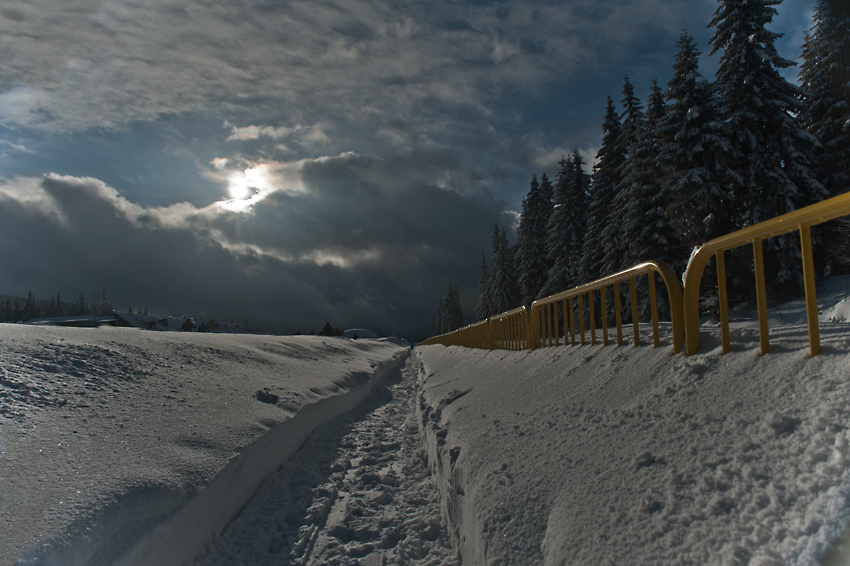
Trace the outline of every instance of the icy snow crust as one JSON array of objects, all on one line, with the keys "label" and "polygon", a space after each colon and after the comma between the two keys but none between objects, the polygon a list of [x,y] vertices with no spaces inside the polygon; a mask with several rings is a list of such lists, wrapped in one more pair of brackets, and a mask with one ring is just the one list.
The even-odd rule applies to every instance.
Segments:
[{"label": "icy snow crust", "polygon": [[312,337],[285,337],[148,332],[121,328],[78,329],[3,324],[0,333],[0,564],[180,564],[199,556],[256,491],[261,481],[289,458],[317,426],[351,410],[369,395],[372,386],[407,356],[407,350],[387,341]]},{"label": "icy snow crust", "polygon": [[426,432],[430,460],[464,564],[736,564],[765,565],[817,564],[850,519],[850,335],[848,325],[821,323],[822,354],[810,359],[805,325],[778,326],[771,318],[772,353],[759,356],[757,330],[739,324],[733,331],[733,351],[721,356],[718,336],[707,329],[699,355],[672,357],[668,342],[664,347],[559,347],[520,352],[471,350],[459,347],[425,346],[414,350],[423,363],[418,416]]}]

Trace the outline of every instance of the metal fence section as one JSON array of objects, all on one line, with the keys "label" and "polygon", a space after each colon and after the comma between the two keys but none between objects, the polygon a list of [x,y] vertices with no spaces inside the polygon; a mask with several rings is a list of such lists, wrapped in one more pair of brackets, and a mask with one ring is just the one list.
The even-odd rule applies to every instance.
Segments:
[{"label": "metal fence section", "polygon": [[796,231],[800,233],[808,329],[811,357],[820,353],[820,346],[814,266],[812,254],[811,226],[839,217],[850,214],[850,193],[846,193],[712,240],[699,248],[691,257],[684,277],[684,317],[687,355],[695,354],[700,349],[699,316],[699,287],[706,264],[712,257],[716,258],[718,293],[721,327],[722,352],[727,353],[730,348],[729,326],[724,255],[725,251],[749,244],[753,246],[761,354],[766,354],[770,350],[767,320],[767,308],[764,269],[762,254],[762,241],[767,238],[783,235]]},{"label": "metal fence section", "polygon": [[529,337],[529,314],[526,308],[523,306],[489,318],[489,330],[491,338],[490,349],[502,349],[515,350],[530,349],[531,341]]},{"label": "metal fence section", "polygon": [[590,344],[597,344],[597,328],[596,303],[600,308],[601,335],[603,347],[609,344],[608,329],[609,319],[607,293],[609,289],[613,292],[613,305],[618,347],[623,345],[620,282],[629,281],[634,346],[638,346],[640,342],[636,277],[647,275],[648,281],[654,347],[661,345],[655,283],[655,273],[660,275],[666,287],[670,306],[673,353],[681,351],[684,338],[684,326],[682,304],[682,291],[674,271],[668,264],[658,261],[649,261],[590,283],[535,301],[531,308],[530,327],[531,349],[559,345],[561,335],[564,343],[584,345],[586,341],[585,314],[585,299],[587,304]]}]

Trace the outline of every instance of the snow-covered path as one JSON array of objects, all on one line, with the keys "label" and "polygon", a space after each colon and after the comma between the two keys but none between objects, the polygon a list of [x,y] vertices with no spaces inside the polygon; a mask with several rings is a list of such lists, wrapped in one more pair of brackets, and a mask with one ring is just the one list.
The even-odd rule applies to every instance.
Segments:
[{"label": "snow-covered path", "polygon": [[319,428],[296,454],[277,472],[266,478],[255,496],[204,557],[194,563],[199,566],[232,564],[297,565],[338,564],[376,566],[387,564],[450,565],[459,563],[441,516],[439,496],[429,472],[413,409],[419,360],[412,355],[403,367],[389,374],[368,399],[354,411]]}]

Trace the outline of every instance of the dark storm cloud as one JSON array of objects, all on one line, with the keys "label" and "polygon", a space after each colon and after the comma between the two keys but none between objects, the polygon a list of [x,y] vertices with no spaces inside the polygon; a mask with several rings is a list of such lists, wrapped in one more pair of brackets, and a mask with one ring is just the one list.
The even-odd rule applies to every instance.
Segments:
[{"label": "dark storm cloud", "polygon": [[115,300],[149,308],[198,316],[245,317],[264,328],[285,331],[321,326],[323,318],[343,326],[368,325],[388,331],[400,329],[412,334],[428,320],[435,290],[447,285],[446,273],[461,274],[466,281],[474,276],[475,265],[465,265],[485,245],[499,208],[430,185],[388,186],[383,170],[397,167],[350,155],[302,164],[304,192],[273,191],[246,210],[234,211],[222,202],[200,210],[190,205],[145,209],[124,199],[113,189],[94,179],[48,176],[42,179],[13,178],[0,187],[0,231],[4,269],[0,282],[4,288],[32,288],[41,298],[56,292],[73,293],[102,286],[119,290]]}]

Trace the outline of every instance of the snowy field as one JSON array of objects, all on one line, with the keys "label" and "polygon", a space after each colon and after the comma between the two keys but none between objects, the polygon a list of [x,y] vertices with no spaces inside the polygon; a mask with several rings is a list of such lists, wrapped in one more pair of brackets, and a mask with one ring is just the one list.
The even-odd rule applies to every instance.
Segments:
[{"label": "snowy field", "polygon": [[0,558],[0,564],[45,564],[180,564],[195,558],[242,508],[265,477],[277,470],[317,426],[351,410],[367,396],[372,385],[406,357],[408,350],[388,341],[154,332],[110,327],[83,329],[0,324]]},{"label": "snowy field", "polygon": [[98,565],[102,564],[287,565],[629,564],[834,565],[847,563],[847,556],[829,546],[846,531],[850,512],[850,336],[845,278],[832,278],[819,293],[823,354],[810,359],[801,300],[770,309],[772,353],[760,357],[755,317],[746,305],[733,313],[732,353],[721,357],[716,323],[704,321],[704,349],[696,356],[671,355],[669,347],[557,347],[528,352],[488,351],[430,346],[409,350],[385,340],[150,332],[117,328],[81,329],[0,325],[0,557],[2,564]]}]

